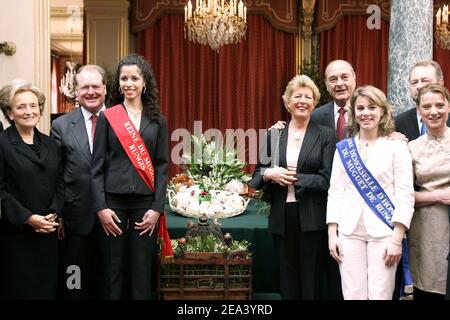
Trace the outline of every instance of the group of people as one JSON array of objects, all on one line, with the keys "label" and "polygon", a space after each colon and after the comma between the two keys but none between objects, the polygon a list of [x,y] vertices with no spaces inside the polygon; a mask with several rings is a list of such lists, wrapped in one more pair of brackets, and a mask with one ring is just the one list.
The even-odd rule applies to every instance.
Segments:
[{"label": "group of people", "polygon": [[[326,87],[333,101],[315,109],[320,97],[316,84],[306,75],[296,75],[287,86],[282,100],[291,117],[288,123],[280,121],[271,127],[263,150],[272,160],[267,163],[258,163],[250,183],[252,187],[263,190],[265,198],[270,199],[269,230],[272,234],[280,263],[280,291],[283,299],[388,299],[399,298],[404,285],[413,287],[414,299],[443,299],[448,294],[449,216],[450,194],[450,146],[449,93],[444,84],[441,67],[435,61],[422,61],[413,66],[409,74],[410,94],[417,105],[394,119],[392,107],[382,91],[369,85],[356,88],[356,75],[350,63],[342,59],[330,62],[325,71]],[[335,261],[330,264],[330,257]]]},{"label": "group of people", "polygon": [[[27,81],[18,79],[12,81],[0,89],[0,104],[2,112],[11,125],[0,133],[0,191],[1,207],[0,230],[0,299],[55,299],[58,295],[58,288],[62,285],[64,298],[71,299],[101,298],[108,299],[150,299],[152,291],[152,262],[156,254],[157,227],[164,210],[168,161],[168,135],[166,121],[159,109],[159,94],[151,67],[142,56],[132,54],[119,61],[114,80],[113,107],[105,109],[105,72],[101,67],[87,64],[78,70],[75,77],[76,97],[81,107],[53,121],[50,137],[39,132],[36,126],[42,116],[45,100],[42,90]],[[58,279],[58,254],[62,252],[63,269],[62,279]],[[100,243],[101,259],[95,245],[96,241]],[[100,265],[104,279],[98,279]],[[62,240],[62,251],[58,245],[58,238]],[[145,169],[141,164],[137,159],[144,161]],[[101,230],[97,240],[97,229]]]},{"label": "group of people", "polygon": [[[383,92],[372,86],[356,87],[356,76],[350,62],[335,59],[325,69],[325,84],[333,100],[317,109],[320,93],[315,83],[306,75],[297,75],[289,82],[283,95],[284,104],[291,117],[289,123],[277,122],[269,132],[264,150],[272,158],[269,163],[258,163],[249,185],[262,190],[272,207],[267,223],[280,260],[280,291],[283,299],[390,299],[398,296],[395,289],[407,284],[414,285],[414,299],[443,299],[448,290],[450,175],[450,95],[444,85],[441,67],[434,61],[419,62],[411,70],[409,78],[411,96],[418,105],[393,119],[391,106]],[[16,79],[0,89],[0,107],[10,126],[0,133],[0,258],[0,299],[55,299],[62,282],[64,298],[151,299],[152,265],[157,252],[157,228],[164,214],[168,163],[168,135],[166,121],[159,109],[159,94],[151,67],[142,56],[131,54],[120,61],[115,73],[111,107],[105,108],[105,71],[97,65],[85,65],[76,72],[75,85],[80,108],[53,120],[50,137],[40,132],[36,127],[43,113],[45,97],[41,89],[24,80]],[[58,279],[59,260],[63,261],[63,272]],[[98,280],[99,268],[104,278]],[[401,273],[405,282],[397,281]],[[97,257],[101,251],[101,264]]]}]

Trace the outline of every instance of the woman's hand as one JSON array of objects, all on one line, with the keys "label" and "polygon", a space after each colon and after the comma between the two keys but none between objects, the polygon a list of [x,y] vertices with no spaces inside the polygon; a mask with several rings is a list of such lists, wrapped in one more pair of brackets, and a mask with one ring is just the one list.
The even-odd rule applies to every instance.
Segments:
[{"label": "woman's hand", "polygon": [[135,229],[140,230],[144,230],[138,235],[142,235],[148,232],[150,237],[153,234],[154,230],[160,216],[160,213],[151,209],[149,209],[144,215],[142,219],[142,222],[135,222]]},{"label": "woman's hand", "polygon": [[265,170],[264,175],[265,178],[275,183],[277,183],[282,186],[286,186],[291,185],[297,181],[296,175],[296,171],[290,171],[284,168],[280,167],[272,167],[274,168],[269,168]]},{"label": "woman's hand", "polygon": [[400,262],[402,255],[402,246],[401,242],[394,241],[391,236],[391,240],[387,242],[386,248],[384,252],[383,258],[385,259],[385,264],[387,267],[391,267],[396,265]]},{"label": "woman's hand", "polygon": [[52,213],[45,216],[43,216],[35,214],[31,215],[24,223],[32,227],[36,232],[41,233],[50,233],[54,232],[59,225],[56,221],[55,223],[56,215]]},{"label": "woman's hand", "polygon": [[341,244],[340,240],[337,233],[337,224],[335,223],[330,223],[328,227],[328,240],[329,252],[332,257],[336,262],[340,264],[342,262],[342,258],[344,255]]},{"label": "woman's hand", "polygon": [[446,205],[450,205],[450,188],[447,188],[442,190],[436,191],[439,192],[439,202],[442,204]]},{"label": "woman's hand", "polygon": [[108,236],[111,234],[115,237],[122,234],[121,230],[116,223],[121,223],[121,222],[119,218],[114,211],[108,208],[97,211],[97,215],[102,225],[103,229]]}]

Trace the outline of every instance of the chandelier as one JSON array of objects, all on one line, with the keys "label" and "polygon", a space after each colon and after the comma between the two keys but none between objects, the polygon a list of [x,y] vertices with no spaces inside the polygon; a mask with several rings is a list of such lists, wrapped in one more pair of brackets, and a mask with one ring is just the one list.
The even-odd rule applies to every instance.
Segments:
[{"label": "chandelier", "polygon": [[448,16],[449,14],[448,9],[448,5],[445,5],[437,11],[436,18],[436,36],[435,34],[438,44],[444,49],[450,49],[450,33],[448,29]]},{"label": "chandelier", "polygon": [[193,9],[191,0],[189,0],[184,9],[185,13],[185,36],[191,41],[205,45],[209,45],[214,51],[218,52],[220,46],[234,43],[238,43],[245,37],[247,25],[247,8],[241,0],[237,4],[237,0],[196,0],[196,4],[195,9]]},{"label": "chandelier", "polygon": [[76,73],[75,69],[77,65],[77,62],[73,61],[66,61],[66,65],[67,69],[66,74],[62,76],[60,86],[59,88],[61,93],[68,98],[72,100],[74,99],[76,95],[75,86],[75,81],[74,83]]},{"label": "chandelier", "polygon": [[61,77],[61,81],[59,89],[61,93],[71,101],[75,99],[76,95],[75,84],[75,79],[76,71],[75,69],[78,63],[75,61],[73,61],[72,52],[73,54],[72,41],[73,26],[73,21],[70,21],[68,26],[70,29],[70,60],[66,61],[66,67],[67,69],[64,75]]}]

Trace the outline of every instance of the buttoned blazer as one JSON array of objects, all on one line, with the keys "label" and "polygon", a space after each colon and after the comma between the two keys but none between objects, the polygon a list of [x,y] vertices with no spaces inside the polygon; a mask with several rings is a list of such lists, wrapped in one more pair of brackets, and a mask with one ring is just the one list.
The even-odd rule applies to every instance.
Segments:
[{"label": "buttoned blazer", "polygon": [[[297,172],[296,176],[297,180],[294,185],[296,198],[299,203],[299,212],[302,231],[314,231],[326,229],[325,221],[327,192],[329,185],[329,180],[331,172],[332,161],[335,148],[335,134],[332,129],[322,126],[310,121],[307,128],[301,148],[297,164]],[[272,134],[276,134],[276,129],[268,134],[266,144],[267,148],[263,147],[261,151],[260,161],[256,167],[249,185],[256,189],[269,189],[272,194],[272,199],[268,225],[269,232],[282,236],[285,234],[285,205],[287,197],[287,188],[263,179],[263,173],[265,169],[271,167],[272,163],[261,163],[262,153],[267,151],[267,156],[271,158],[272,138]],[[287,168],[286,154],[288,135],[288,125],[280,132],[279,153],[279,166]]]},{"label": "buttoned blazer", "polygon": [[54,120],[52,124],[51,135],[59,148],[62,155],[63,177],[65,186],[64,203],[62,214],[64,221],[65,231],[71,234],[82,235],[89,234],[93,228],[95,220],[95,213],[92,207],[91,186],[91,178],[90,169],[91,155],[85,121],[81,108],[77,109]]},{"label": "buttoned blazer", "polygon": [[[413,177],[412,160],[406,142],[401,140],[388,140],[385,136],[377,139],[365,163],[366,167],[384,190],[394,204],[395,208],[392,221],[401,223],[408,228],[414,211],[414,200]],[[369,235],[376,237],[389,236],[393,231],[378,218],[365,202],[348,176],[345,170],[337,150],[334,156],[330,185],[328,192],[327,217],[327,223],[337,223],[339,232],[348,235],[352,234],[362,214],[366,229]],[[355,145],[359,146],[359,139],[355,136]]]},{"label": "buttoned blazer", "polygon": [[0,223],[7,228],[24,228],[25,221],[33,214],[45,215],[51,212],[61,213],[62,203],[62,181],[61,158],[58,148],[53,140],[47,136],[34,129],[34,133],[40,137],[40,157],[21,139],[15,125],[12,125],[0,133],[0,180],[1,216]]},{"label": "buttoned blazer", "polygon": [[163,214],[165,202],[167,181],[168,159],[168,136],[166,120],[161,114],[159,121],[151,120],[142,114],[139,132],[148,150],[154,167],[155,177],[154,185],[155,187],[155,193],[152,192],[139,175],[129,159],[107,119],[103,113],[101,113],[97,123],[91,165],[92,184],[94,211],[98,211],[107,208],[105,197],[105,193],[122,194],[154,195],[154,201],[149,209],[152,209]]}]

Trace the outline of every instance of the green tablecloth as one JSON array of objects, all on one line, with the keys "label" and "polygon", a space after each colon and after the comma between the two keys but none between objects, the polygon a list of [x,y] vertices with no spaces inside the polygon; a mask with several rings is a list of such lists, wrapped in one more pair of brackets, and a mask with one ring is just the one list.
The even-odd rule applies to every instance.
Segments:
[{"label": "green tablecloth", "polygon": [[[245,239],[251,243],[250,250],[252,252],[253,262],[252,270],[253,274],[253,291],[263,293],[273,293],[279,291],[279,272],[278,261],[275,256],[272,238],[267,229],[267,214],[260,211],[258,205],[251,201],[248,206],[246,211],[237,216],[220,220],[221,226],[223,233],[229,232],[232,236],[234,240],[241,240]],[[168,229],[171,239],[176,239],[184,236],[187,230],[187,221],[195,219],[185,217],[171,211],[170,206],[166,205],[167,223]]]}]

